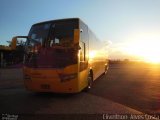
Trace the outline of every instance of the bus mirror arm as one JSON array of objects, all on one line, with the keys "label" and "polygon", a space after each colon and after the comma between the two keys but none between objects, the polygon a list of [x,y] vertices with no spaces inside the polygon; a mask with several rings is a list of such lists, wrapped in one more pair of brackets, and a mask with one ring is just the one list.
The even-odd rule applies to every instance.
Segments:
[{"label": "bus mirror arm", "polygon": [[72,48],[74,48],[76,50],[80,50],[82,48],[78,45],[80,44],[72,44]]},{"label": "bus mirror arm", "polygon": [[82,49],[80,48],[82,47],[78,46],[78,50]]}]

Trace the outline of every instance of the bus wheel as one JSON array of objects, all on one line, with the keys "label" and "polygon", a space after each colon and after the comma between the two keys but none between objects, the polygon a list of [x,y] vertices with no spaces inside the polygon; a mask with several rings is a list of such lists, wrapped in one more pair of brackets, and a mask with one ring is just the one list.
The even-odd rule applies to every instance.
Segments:
[{"label": "bus wheel", "polygon": [[92,76],[90,74],[88,77],[88,89],[91,89],[93,83]]},{"label": "bus wheel", "polygon": [[87,80],[88,84],[85,90],[87,92],[92,88],[93,82],[93,78],[92,74],[89,74]]},{"label": "bus wheel", "polygon": [[108,70],[108,66],[105,66],[105,69],[104,74],[106,74]]}]

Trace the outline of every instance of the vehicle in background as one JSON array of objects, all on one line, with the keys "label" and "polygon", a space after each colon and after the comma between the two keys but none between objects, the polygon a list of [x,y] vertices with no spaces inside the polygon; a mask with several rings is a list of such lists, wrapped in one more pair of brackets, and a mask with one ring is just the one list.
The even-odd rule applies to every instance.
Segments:
[{"label": "vehicle in background", "polygon": [[105,44],[98,40],[94,34],[84,22],[78,18],[71,18],[67,19],[64,19],[48,21],[35,24],[32,26],[28,35],[29,36],[20,36],[14,37],[14,39],[21,38],[26,38],[27,40],[25,48],[24,63],[24,82],[26,89],[37,92],[47,92],[68,93],[74,93],[82,91],[84,89],[89,89],[92,87],[93,81],[97,79],[100,75],[107,72],[108,66],[108,62],[107,53],[105,50]]},{"label": "vehicle in background", "polygon": [[16,39],[12,39],[12,41],[7,41],[9,42],[9,46],[1,45],[0,46],[0,68],[4,68],[9,67],[9,68],[18,64],[21,64],[22,66],[24,53],[24,48],[25,44],[24,46],[25,41],[22,41],[22,39],[20,40]]}]

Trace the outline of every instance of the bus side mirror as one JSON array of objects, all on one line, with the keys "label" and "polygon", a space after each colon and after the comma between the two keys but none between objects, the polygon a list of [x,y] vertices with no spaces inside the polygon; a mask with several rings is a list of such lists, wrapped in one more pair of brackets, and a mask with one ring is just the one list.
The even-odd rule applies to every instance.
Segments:
[{"label": "bus side mirror", "polygon": [[74,29],[74,44],[78,44],[79,42],[80,34],[80,30],[78,29]]}]

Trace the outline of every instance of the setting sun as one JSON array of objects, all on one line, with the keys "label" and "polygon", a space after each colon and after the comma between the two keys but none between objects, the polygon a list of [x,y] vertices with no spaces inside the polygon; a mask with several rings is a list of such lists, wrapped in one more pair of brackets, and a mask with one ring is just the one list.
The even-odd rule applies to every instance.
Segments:
[{"label": "setting sun", "polygon": [[125,48],[125,52],[126,52],[131,55],[138,57],[139,59],[147,62],[156,63],[160,63],[160,40],[158,36],[156,37],[157,36],[147,35],[148,34],[144,35],[144,34],[140,36],[136,36],[138,37],[133,39],[135,40],[131,40],[131,42],[127,43],[126,47]]}]

